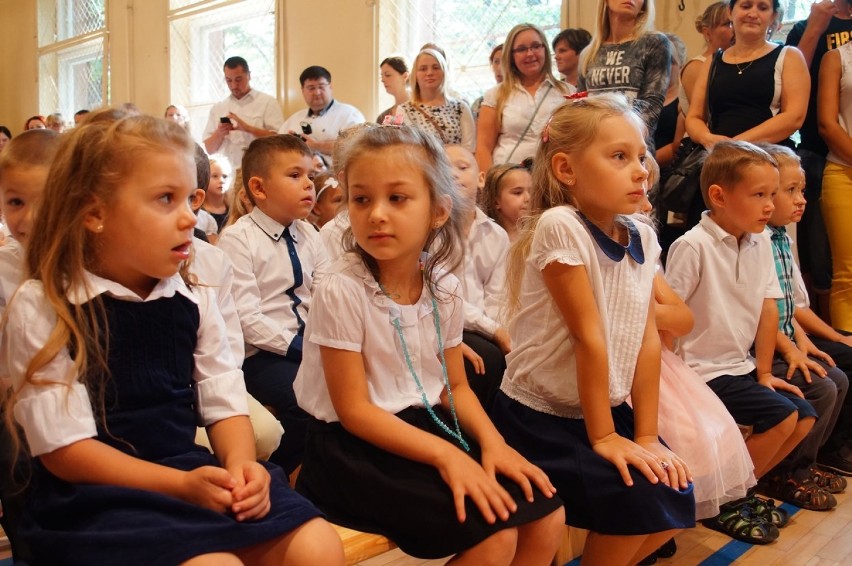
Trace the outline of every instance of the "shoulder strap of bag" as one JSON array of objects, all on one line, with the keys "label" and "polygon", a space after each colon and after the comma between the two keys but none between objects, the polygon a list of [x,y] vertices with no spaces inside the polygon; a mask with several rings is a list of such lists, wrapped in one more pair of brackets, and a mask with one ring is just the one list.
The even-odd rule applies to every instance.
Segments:
[{"label": "shoulder strap of bag", "polygon": [[553,86],[551,83],[548,83],[547,90],[541,98],[538,103],[534,110],[534,112],[526,126],[523,132],[519,138],[515,146],[512,150],[507,158],[506,162],[510,164],[512,156],[517,149],[529,130],[541,106],[548,95]]},{"label": "shoulder strap of bag", "polygon": [[431,115],[425,111],[420,107],[419,103],[412,103],[412,107],[414,107],[422,116],[426,118],[435,129],[440,137],[442,142],[446,145],[447,141],[445,137],[445,133],[443,129]]},{"label": "shoulder strap of bag", "polygon": [[705,99],[705,114],[707,117],[707,122],[708,128],[712,133],[712,127],[711,123],[712,119],[712,110],[710,102],[711,96],[710,97],[711,86],[715,78],[718,65],[723,53],[723,49],[718,49],[712,56],[711,66],[709,71]]}]

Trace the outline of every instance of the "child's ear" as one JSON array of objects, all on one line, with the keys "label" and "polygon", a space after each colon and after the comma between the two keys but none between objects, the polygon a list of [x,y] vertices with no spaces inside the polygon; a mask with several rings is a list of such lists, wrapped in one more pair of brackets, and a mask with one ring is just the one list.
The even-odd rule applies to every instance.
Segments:
[{"label": "child's ear", "polygon": [[251,194],[254,198],[255,202],[262,201],[266,199],[266,195],[265,190],[262,179],[256,176],[254,176],[248,179],[248,189]]},{"label": "child's ear", "polygon": [[711,209],[715,207],[720,208],[724,207],[726,194],[724,189],[719,185],[713,184],[708,187],[707,195],[709,202],[705,203]]},{"label": "child's ear", "polygon": [[190,195],[190,205],[193,212],[197,212],[201,207],[206,197],[206,193],[202,188],[198,188]]},{"label": "child's ear", "polygon": [[104,223],[106,219],[106,208],[103,202],[99,198],[95,198],[89,209],[84,216],[84,227],[91,232],[97,234],[102,232],[104,227]]},{"label": "child's ear", "polygon": [[477,185],[478,191],[480,191],[484,188],[486,176],[486,172],[482,171],[480,171],[478,176],[478,180]]},{"label": "child's ear", "polygon": [[562,152],[558,152],[551,158],[551,168],[556,178],[562,185],[569,186],[573,185],[576,180],[571,158],[569,154]]},{"label": "child's ear", "polygon": [[452,200],[450,196],[446,195],[436,201],[432,211],[432,228],[435,229],[439,228],[445,224],[449,218],[452,208]]}]

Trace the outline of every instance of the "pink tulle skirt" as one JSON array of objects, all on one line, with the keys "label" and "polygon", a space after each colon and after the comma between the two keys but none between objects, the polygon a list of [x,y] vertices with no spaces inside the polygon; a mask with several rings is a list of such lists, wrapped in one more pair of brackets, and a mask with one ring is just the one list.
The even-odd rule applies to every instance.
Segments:
[{"label": "pink tulle skirt", "polygon": [[756,484],[752,462],[739,428],[721,401],[696,373],[675,354],[663,348],[661,369],[659,411],[659,434],[673,451],[687,463],[693,476],[697,519],[709,518],[719,514],[719,505],[745,496],[747,489]]}]

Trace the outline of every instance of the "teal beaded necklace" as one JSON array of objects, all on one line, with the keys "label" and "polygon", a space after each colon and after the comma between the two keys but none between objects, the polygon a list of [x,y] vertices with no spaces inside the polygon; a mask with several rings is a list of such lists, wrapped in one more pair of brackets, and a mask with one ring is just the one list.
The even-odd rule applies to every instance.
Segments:
[{"label": "teal beaded necklace", "polygon": [[[451,430],[449,426],[440,419],[428,401],[422,384],[415,371],[403,333],[399,314],[392,319],[392,323],[397,333],[409,371],[421,396],[425,408],[435,423],[451,437],[457,440],[466,452],[470,451],[469,445],[462,436],[455,408],[453,394],[449,383],[440,324],[440,317],[436,300],[431,297],[433,320],[437,336],[438,346],[442,369],[442,376],[448,396],[451,414],[455,430]],[[383,286],[378,284],[384,295],[389,296]]]}]

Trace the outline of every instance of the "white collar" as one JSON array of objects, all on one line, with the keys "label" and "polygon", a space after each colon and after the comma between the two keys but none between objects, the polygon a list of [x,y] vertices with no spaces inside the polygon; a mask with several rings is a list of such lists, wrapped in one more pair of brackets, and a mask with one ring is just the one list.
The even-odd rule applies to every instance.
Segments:
[{"label": "white collar", "polygon": [[144,299],[138,296],[135,292],[116,282],[85,271],[83,285],[67,291],[68,300],[74,304],[83,304],[102,294],[106,294],[117,299],[135,302],[147,302],[159,299],[173,297],[177,292],[197,304],[199,300],[186,285],[179,273],[158,281],[150,294]]}]

